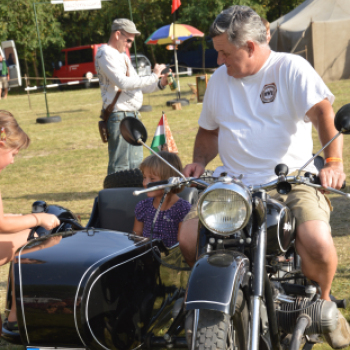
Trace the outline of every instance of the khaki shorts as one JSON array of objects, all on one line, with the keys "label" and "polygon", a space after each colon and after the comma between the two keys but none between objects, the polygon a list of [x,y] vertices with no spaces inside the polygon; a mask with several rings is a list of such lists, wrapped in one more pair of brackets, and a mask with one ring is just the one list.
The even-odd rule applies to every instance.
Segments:
[{"label": "khaki shorts", "polygon": [[7,76],[5,77],[0,77],[0,89],[8,89],[8,81]]},{"label": "khaki shorts", "polygon": [[[287,205],[291,210],[296,220],[296,227],[304,222],[314,220],[322,221],[326,222],[329,227],[330,213],[332,209],[330,201],[326,196],[316,189],[309,186],[301,185],[293,185],[290,193],[286,195],[281,195],[275,190],[268,192],[271,197]],[[185,221],[198,218],[197,209],[197,204],[194,204],[184,220]]]}]

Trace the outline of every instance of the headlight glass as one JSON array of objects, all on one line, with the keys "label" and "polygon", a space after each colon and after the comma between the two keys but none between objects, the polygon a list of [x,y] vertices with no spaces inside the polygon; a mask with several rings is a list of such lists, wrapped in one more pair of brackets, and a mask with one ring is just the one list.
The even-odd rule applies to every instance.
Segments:
[{"label": "headlight glass", "polygon": [[216,188],[204,193],[200,200],[198,209],[200,218],[203,224],[212,232],[222,235],[229,235],[239,230],[245,226],[251,214],[251,203],[249,191],[236,184],[225,185],[221,184],[216,184]]}]

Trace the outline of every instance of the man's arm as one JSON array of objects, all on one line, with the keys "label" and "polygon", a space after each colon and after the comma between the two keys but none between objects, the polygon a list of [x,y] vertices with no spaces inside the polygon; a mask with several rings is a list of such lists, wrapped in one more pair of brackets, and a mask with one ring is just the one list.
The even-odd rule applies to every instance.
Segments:
[{"label": "man's arm", "polygon": [[[322,145],[324,145],[337,134],[334,124],[334,111],[329,101],[325,99],[312,107],[306,114],[315,127],[317,131]],[[328,162],[320,172],[319,176],[323,187],[330,187],[340,189],[346,177],[343,171],[343,162]],[[343,139],[341,135],[328,146],[324,151],[324,155],[326,159],[332,157],[343,159],[342,158]]]},{"label": "man's arm", "polygon": [[189,176],[198,177],[204,173],[205,167],[211,160],[215,158],[218,153],[218,135],[219,129],[211,130],[204,129],[199,127],[195,142],[193,157],[193,163],[188,165],[184,169],[184,175],[188,177]]}]

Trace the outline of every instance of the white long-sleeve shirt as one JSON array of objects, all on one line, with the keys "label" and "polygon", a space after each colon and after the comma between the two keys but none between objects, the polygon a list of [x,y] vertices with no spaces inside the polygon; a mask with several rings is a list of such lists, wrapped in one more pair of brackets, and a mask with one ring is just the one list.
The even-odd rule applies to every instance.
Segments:
[{"label": "white long-sleeve shirt", "polygon": [[[114,108],[114,111],[135,111],[139,110],[143,102],[143,93],[151,93],[159,90],[158,83],[158,79],[157,75],[153,73],[149,76],[139,77],[131,63],[130,59],[126,54],[122,53],[108,45],[102,45],[97,52],[95,59],[95,66],[99,81],[103,103],[103,108],[105,108],[112,103],[118,89],[121,89],[122,91]],[[129,76],[126,76],[127,66],[128,64]]]}]

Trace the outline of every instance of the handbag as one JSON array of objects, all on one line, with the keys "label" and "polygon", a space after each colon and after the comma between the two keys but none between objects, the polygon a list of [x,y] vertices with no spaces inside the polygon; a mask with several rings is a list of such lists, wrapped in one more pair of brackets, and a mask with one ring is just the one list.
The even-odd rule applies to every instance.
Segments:
[{"label": "handbag", "polygon": [[[107,108],[101,110],[100,119],[103,119],[98,122],[98,126],[100,135],[102,142],[107,143],[108,141],[109,136],[107,127],[107,123],[109,118],[120,95],[122,91],[123,90],[118,90],[111,104],[107,106]],[[125,59],[126,67],[127,67],[126,72],[126,76],[129,76],[129,67],[127,62]]]},{"label": "handbag", "polygon": [[107,106],[107,108],[101,110],[100,119],[103,119],[98,122],[98,126],[100,135],[102,142],[107,143],[109,135],[108,134],[107,123],[109,118],[120,95],[122,91],[120,90],[119,89],[111,104]]}]

